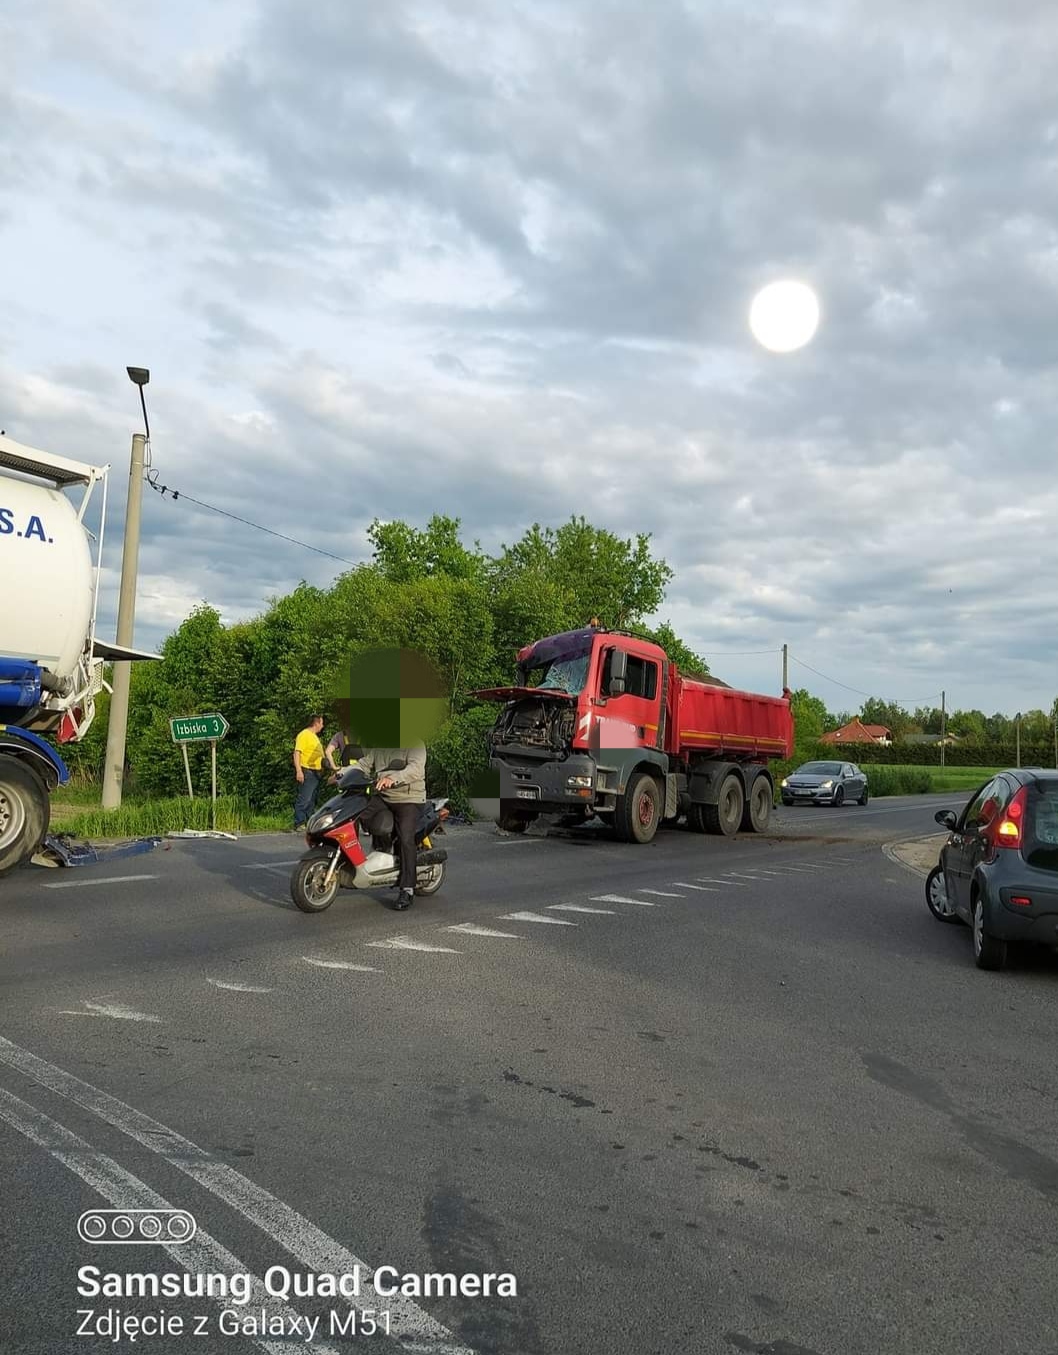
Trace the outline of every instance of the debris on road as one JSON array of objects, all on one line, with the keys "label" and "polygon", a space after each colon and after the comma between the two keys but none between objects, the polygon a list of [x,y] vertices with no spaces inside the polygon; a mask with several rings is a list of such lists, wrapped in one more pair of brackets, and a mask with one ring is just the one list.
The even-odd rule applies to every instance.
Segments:
[{"label": "debris on road", "polygon": [[88,865],[138,855],[152,850],[162,843],[162,839],[158,837],[149,837],[97,847],[87,842],[75,842],[70,834],[47,834],[38,850],[31,858],[33,864],[48,867],[68,867]]}]

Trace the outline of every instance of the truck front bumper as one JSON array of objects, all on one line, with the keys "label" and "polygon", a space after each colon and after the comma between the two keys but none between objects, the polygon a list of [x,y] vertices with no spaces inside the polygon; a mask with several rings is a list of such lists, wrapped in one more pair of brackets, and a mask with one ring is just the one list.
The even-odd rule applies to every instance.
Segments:
[{"label": "truck front bumper", "polygon": [[574,754],[562,760],[540,761],[494,757],[490,761],[490,768],[499,778],[500,811],[504,815],[568,813],[575,809],[593,807],[595,799],[596,769],[591,756]]}]

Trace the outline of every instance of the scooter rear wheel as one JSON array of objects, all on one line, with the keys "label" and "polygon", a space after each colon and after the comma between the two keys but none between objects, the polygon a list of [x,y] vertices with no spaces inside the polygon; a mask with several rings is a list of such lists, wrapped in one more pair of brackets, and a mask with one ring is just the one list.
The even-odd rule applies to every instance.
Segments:
[{"label": "scooter rear wheel", "polygon": [[340,867],[335,870],[328,884],[323,885],[334,852],[325,848],[316,848],[309,852],[296,865],[291,879],[290,890],[292,899],[299,910],[309,913],[322,912],[332,904],[340,887],[339,879]]}]

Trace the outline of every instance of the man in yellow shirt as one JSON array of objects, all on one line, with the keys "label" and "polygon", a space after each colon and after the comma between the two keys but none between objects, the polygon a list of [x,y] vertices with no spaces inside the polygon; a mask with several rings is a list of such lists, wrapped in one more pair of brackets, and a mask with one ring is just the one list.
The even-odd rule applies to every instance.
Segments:
[{"label": "man in yellow shirt", "polygon": [[319,735],[323,728],[324,720],[323,715],[315,714],[299,733],[295,741],[293,756],[296,778],[299,786],[294,809],[294,831],[303,830],[314,808],[317,791],[322,774],[324,751]]}]

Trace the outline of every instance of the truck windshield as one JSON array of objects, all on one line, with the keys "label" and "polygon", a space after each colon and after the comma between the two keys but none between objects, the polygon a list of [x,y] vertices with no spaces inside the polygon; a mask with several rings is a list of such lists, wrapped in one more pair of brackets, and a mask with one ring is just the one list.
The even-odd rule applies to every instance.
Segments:
[{"label": "truck windshield", "polygon": [[526,685],[533,686],[541,690],[556,690],[572,695],[580,694],[587,680],[590,657],[587,653],[580,656],[564,656],[557,658],[542,666],[530,669],[527,675],[528,680]]}]

